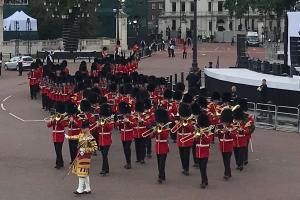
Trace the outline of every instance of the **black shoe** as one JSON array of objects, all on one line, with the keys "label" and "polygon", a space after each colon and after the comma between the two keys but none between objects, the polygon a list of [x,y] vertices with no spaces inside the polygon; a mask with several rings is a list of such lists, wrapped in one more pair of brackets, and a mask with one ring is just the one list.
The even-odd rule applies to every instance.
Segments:
[{"label": "black shoe", "polygon": [[101,170],[100,175],[105,176],[106,176],[106,171],[102,171]]},{"label": "black shoe", "polygon": [[136,163],[142,162],[138,160],[137,159]]},{"label": "black shoe", "polygon": [[91,194],[93,192],[89,191],[84,191],[83,194]]},{"label": "black shoe", "polygon": [[145,164],[145,162],[146,161],[142,160],[141,159],[140,164]]},{"label": "black shoe", "polygon": [[223,178],[226,180],[230,179],[229,178],[229,176],[225,175]]},{"label": "black shoe", "polygon": [[243,171],[243,166],[240,166],[239,169],[241,171]]},{"label": "black shoe", "polygon": [[59,169],[65,167],[63,165],[59,166],[61,165],[57,165],[53,168]]},{"label": "black shoe", "polygon": [[246,161],[245,160],[244,165],[248,165],[248,161]]},{"label": "black shoe", "polygon": [[163,183],[163,180],[162,179],[158,179],[158,183],[161,184]]},{"label": "black shoe", "polygon": [[204,183],[203,183],[200,185],[201,189],[205,189],[206,188],[206,184]]},{"label": "black shoe", "polygon": [[126,169],[131,169],[131,165],[129,164],[127,164],[123,167]]},{"label": "black shoe", "polygon": [[192,166],[195,168],[199,168],[199,164],[196,163]]},{"label": "black shoe", "polygon": [[76,191],[74,192],[73,193],[77,195],[81,195],[85,193],[83,192],[84,193],[80,193]]},{"label": "black shoe", "polygon": [[185,176],[189,176],[189,172],[185,170],[181,173],[184,174]]}]

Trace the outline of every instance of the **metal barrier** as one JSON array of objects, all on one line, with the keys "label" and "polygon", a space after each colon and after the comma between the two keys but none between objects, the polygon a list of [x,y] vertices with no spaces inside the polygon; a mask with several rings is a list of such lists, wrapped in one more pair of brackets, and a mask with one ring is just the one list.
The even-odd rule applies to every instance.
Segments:
[{"label": "metal barrier", "polygon": [[255,107],[255,118],[256,126],[268,129],[276,129],[276,123],[275,119],[277,118],[277,110],[276,105],[268,104],[257,103]]},{"label": "metal barrier", "polygon": [[278,106],[277,109],[277,113],[275,121],[276,123],[276,128],[277,130],[288,131],[299,131],[299,108],[294,107]]}]

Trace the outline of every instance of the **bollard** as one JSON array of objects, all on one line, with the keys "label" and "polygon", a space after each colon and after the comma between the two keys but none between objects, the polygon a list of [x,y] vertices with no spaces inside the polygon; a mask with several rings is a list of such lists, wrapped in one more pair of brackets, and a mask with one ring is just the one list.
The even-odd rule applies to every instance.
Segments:
[{"label": "bollard", "polygon": [[181,83],[184,83],[184,72],[181,72]]},{"label": "bollard", "polygon": [[176,73],[174,76],[175,81],[174,79],[176,85],[178,82],[178,77]]}]

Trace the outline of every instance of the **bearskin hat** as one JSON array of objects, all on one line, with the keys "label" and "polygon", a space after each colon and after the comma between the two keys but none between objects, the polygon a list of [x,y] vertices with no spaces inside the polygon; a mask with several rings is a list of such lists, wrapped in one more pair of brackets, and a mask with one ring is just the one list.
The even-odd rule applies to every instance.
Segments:
[{"label": "bearskin hat", "polygon": [[146,83],[144,80],[144,75],[143,74],[139,74],[138,77],[138,81],[137,79],[138,83],[138,84],[142,85]]},{"label": "bearskin hat", "polygon": [[197,104],[202,108],[207,108],[208,103],[206,98],[203,96],[198,96],[198,98],[196,100]]},{"label": "bearskin hat", "polygon": [[138,84],[138,74],[139,76],[138,71],[137,73],[136,71],[132,73],[131,76],[132,80],[134,85]]},{"label": "bearskin hat", "polygon": [[202,112],[201,112],[198,117],[197,122],[198,127],[208,127],[209,125],[209,118],[207,114]]},{"label": "bearskin hat", "polygon": [[236,120],[244,120],[244,113],[242,108],[238,105],[234,107],[233,112],[233,118]]},{"label": "bearskin hat", "polygon": [[164,92],[164,99],[170,100],[171,98],[172,100],[173,95],[173,91],[169,89],[166,89]]},{"label": "bearskin hat", "polygon": [[112,113],[111,106],[109,104],[105,103],[101,105],[100,108],[100,115],[106,117],[108,117],[112,115]]},{"label": "bearskin hat", "polygon": [[154,84],[150,84],[147,86],[147,90],[150,92],[154,92],[156,87],[155,86]]},{"label": "bearskin hat", "polygon": [[130,83],[128,84],[132,83],[132,79],[129,75],[125,74],[123,76],[123,83],[125,84],[127,84]]},{"label": "bearskin hat", "polygon": [[89,120],[85,120],[84,122],[83,120],[82,127],[80,128],[84,129],[89,128]]},{"label": "bearskin hat", "polygon": [[231,101],[231,94],[232,93],[226,92],[222,94],[222,99],[223,103],[226,103]]},{"label": "bearskin hat", "polygon": [[85,79],[84,82],[85,88],[91,88],[92,87],[92,83],[91,79]]},{"label": "bearskin hat", "polygon": [[81,112],[89,112],[91,109],[91,105],[89,101],[85,99],[81,101],[80,104],[80,108]]},{"label": "bearskin hat", "polygon": [[83,92],[83,98],[87,99],[89,95],[91,92],[91,90],[89,89],[85,89]]},{"label": "bearskin hat", "polygon": [[60,102],[58,102],[55,107],[55,109],[57,113],[61,113],[61,114],[65,112],[65,107],[64,103]]},{"label": "bearskin hat", "polygon": [[127,114],[131,113],[131,111],[130,107],[128,103],[124,101],[123,101],[119,103],[118,106],[118,107],[120,114]]},{"label": "bearskin hat", "polygon": [[148,79],[148,83],[151,84],[155,85],[156,83],[156,77],[152,75],[153,76],[149,76]]},{"label": "bearskin hat", "polygon": [[139,101],[135,103],[135,108],[136,112],[143,113],[145,109],[144,102]]},{"label": "bearskin hat", "polygon": [[166,83],[167,83],[165,78],[163,77],[158,78],[160,79],[159,84],[159,85],[164,86],[162,85],[166,85]]},{"label": "bearskin hat", "polygon": [[99,98],[99,95],[98,94],[94,92],[90,92],[88,95],[87,100],[93,105],[97,103]]},{"label": "bearskin hat", "polygon": [[193,101],[193,96],[191,96],[191,95],[187,93],[188,94],[184,94],[182,101],[184,103],[191,104]]},{"label": "bearskin hat", "polygon": [[140,89],[138,95],[137,94],[137,99],[135,100],[140,101],[144,101],[144,100],[149,98],[150,96],[148,92],[149,91],[147,91],[144,89]]},{"label": "bearskin hat", "polygon": [[115,83],[111,83],[109,86],[109,91],[112,92],[116,92],[117,90],[117,85]]},{"label": "bearskin hat", "polygon": [[197,116],[198,115],[201,113],[201,109],[198,103],[193,103],[191,106],[191,108],[192,114]]},{"label": "bearskin hat", "polygon": [[182,92],[178,90],[176,91],[175,91],[173,95],[173,99],[177,101],[181,101],[182,99],[183,94],[182,93]]},{"label": "bearskin hat", "polygon": [[144,105],[145,109],[147,109],[148,110],[152,108],[152,103],[150,99],[145,99],[144,101]]},{"label": "bearskin hat", "polygon": [[128,83],[127,82],[124,86],[124,93],[127,94],[131,94],[132,92],[132,84]]},{"label": "bearskin hat", "polygon": [[220,100],[220,94],[217,92],[213,92],[212,96],[211,97],[211,101]]},{"label": "bearskin hat", "polygon": [[165,124],[169,122],[169,118],[168,113],[165,109],[161,108],[158,108],[155,112],[155,119],[157,123],[161,123]]},{"label": "bearskin hat", "polygon": [[70,102],[70,103],[67,104],[67,114],[69,115],[73,115],[79,112],[78,111],[78,110],[76,105]]},{"label": "bearskin hat", "polygon": [[98,101],[99,105],[100,105],[104,104],[108,102],[107,97],[103,96],[100,96]]},{"label": "bearskin hat", "polygon": [[180,82],[175,85],[175,90],[178,90],[182,92],[182,94],[185,90],[185,86],[184,83]]},{"label": "bearskin hat", "polygon": [[134,87],[131,92],[131,96],[136,99],[138,97],[140,90],[138,87]]},{"label": "bearskin hat", "polygon": [[232,123],[233,121],[233,115],[232,110],[228,108],[224,108],[221,114],[221,121],[225,123]]},{"label": "bearskin hat", "polygon": [[248,104],[247,100],[243,98],[244,99],[239,99],[238,103],[244,112],[247,112],[248,110]]},{"label": "bearskin hat", "polygon": [[93,87],[91,90],[92,93],[97,93],[95,94],[101,95],[101,92],[99,88],[97,87]]},{"label": "bearskin hat", "polygon": [[119,91],[118,92],[123,95],[125,94],[124,90],[124,86],[119,86]]},{"label": "bearskin hat", "polygon": [[186,118],[190,117],[192,113],[191,109],[189,105],[182,103],[184,104],[180,104],[179,108],[179,112],[178,110],[180,117]]}]

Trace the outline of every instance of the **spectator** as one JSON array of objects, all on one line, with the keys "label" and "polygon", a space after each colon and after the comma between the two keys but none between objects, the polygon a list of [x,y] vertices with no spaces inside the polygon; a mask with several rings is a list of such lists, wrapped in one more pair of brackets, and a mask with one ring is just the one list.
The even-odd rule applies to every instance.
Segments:
[{"label": "spectator", "polygon": [[187,59],[187,46],[186,42],[184,42],[183,47],[183,59]]},{"label": "spectator", "polygon": [[267,93],[268,91],[267,83],[266,79],[263,79],[262,82],[261,86],[258,87],[257,90],[259,93],[259,98],[261,103],[266,104],[268,101]]},{"label": "spectator", "polygon": [[231,98],[234,104],[237,104],[238,102],[237,87],[236,86],[232,86],[231,89]]},{"label": "spectator", "polygon": [[19,76],[22,76],[23,69],[23,65],[21,59],[18,63],[18,68]]}]

